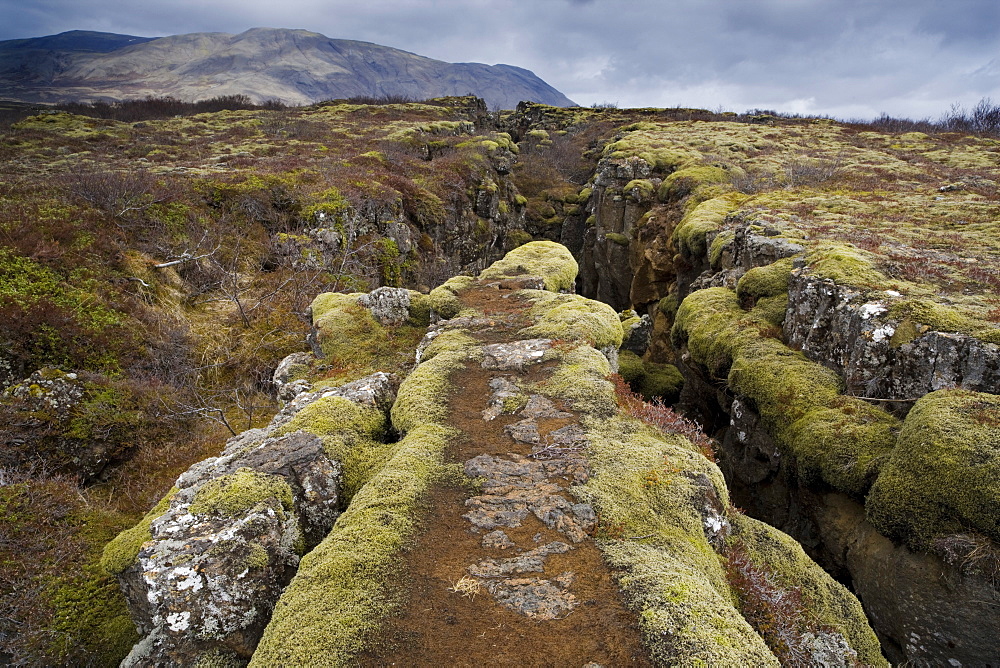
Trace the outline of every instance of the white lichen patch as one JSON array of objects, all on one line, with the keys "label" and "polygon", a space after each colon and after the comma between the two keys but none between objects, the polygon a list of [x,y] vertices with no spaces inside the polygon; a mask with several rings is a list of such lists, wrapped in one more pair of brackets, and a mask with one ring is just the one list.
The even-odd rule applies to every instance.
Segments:
[{"label": "white lichen patch", "polygon": [[882,325],[871,332],[871,339],[875,342],[880,342],[889,339],[895,332],[895,327],[891,325]]},{"label": "white lichen patch", "polygon": [[169,629],[174,632],[182,632],[188,630],[191,613],[186,611],[169,614],[166,619]]},{"label": "white lichen patch", "polygon": [[193,569],[189,567],[183,566],[176,569],[167,577],[178,580],[176,586],[177,590],[182,591],[190,589],[193,591],[199,591],[203,586],[200,575]]},{"label": "white lichen patch", "polygon": [[887,308],[884,304],[877,302],[865,303],[859,310],[860,318],[867,320],[878,315],[885,313],[889,310]]}]

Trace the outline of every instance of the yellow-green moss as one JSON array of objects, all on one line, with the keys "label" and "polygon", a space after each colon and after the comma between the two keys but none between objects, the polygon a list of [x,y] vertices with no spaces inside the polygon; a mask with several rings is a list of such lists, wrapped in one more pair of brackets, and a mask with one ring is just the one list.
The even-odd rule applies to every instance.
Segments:
[{"label": "yellow-green moss", "polygon": [[122,572],[134,563],[143,543],[151,540],[151,522],[163,515],[168,509],[173,495],[178,491],[176,487],[168,492],[135,526],[122,532],[105,546],[100,562],[101,567],[109,574],[116,575]]},{"label": "yellow-green moss", "polygon": [[725,217],[737,208],[739,200],[730,195],[711,199],[701,203],[686,214],[674,232],[674,243],[680,253],[692,258],[701,258],[705,256],[707,251],[707,233],[719,230]]},{"label": "yellow-green moss", "polygon": [[557,351],[552,355],[562,361],[542,387],[545,393],[569,401],[575,409],[597,415],[609,416],[617,410],[617,403],[613,386],[606,378],[612,372],[606,357],[590,346],[581,345],[564,352]]},{"label": "yellow-green moss", "polygon": [[569,341],[584,341],[599,348],[610,346],[617,348],[621,346],[623,338],[623,332],[620,319],[614,309],[607,304],[575,295],[564,295],[552,296],[532,290],[535,302],[529,313],[536,319],[536,324],[522,330],[519,335],[528,338],[532,337],[558,339]]},{"label": "yellow-green moss", "polygon": [[424,294],[410,289],[409,324],[422,327],[426,327],[430,322],[431,301],[429,295]]},{"label": "yellow-green moss", "polygon": [[567,248],[552,241],[532,241],[511,251],[503,258],[493,264],[481,273],[480,278],[484,280],[491,280],[524,276],[538,276],[543,278],[546,289],[555,292],[569,290],[573,287],[578,271],[578,264]]},{"label": "yellow-green moss", "polygon": [[198,491],[188,510],[193,514],[218,514],[235,518],[264,500],[275,499],[280,502],[284,510],[291,510],[293,506],[293,496],[289,485],[282,477],[257,471],[247,468],[240,468],[234,473],[215,478],[205,483]]},{"label": "yellow-green moss", "polygon": [[421,357],[421,361],[427,361],[443,352],[457,352],[473,348],[478,345],[478,341],[462,330],[458,329],[449,329],[440,332],[424,350]]},{"label": "yellow-green moss", "polygon": [[[682,437],[662,435],[635,421],[582,405],[589,440],[588,457],[592,474],[587,484],[574,490],[579,498],[593,505],[601,520],[596,533],[603,553],[615,572],[628,605],[639,614],[641,628],[656,663],[664,665],[778,665],[766,646],[733,606],[733,599],[717,556],[704,535],[700,511],[702,493],[694,480],[703,480],[717,489],[721,505],[729,503],[721,472]],[[555,374],[575,375],[580,385],[589,384],[590,378],[579,378],[576,360],[567,355]],[[551,396],[563,397],[562,387],[555,392]]]},{"label": "yellow-green moss", "polygon": [[623,246],[629,246],[630,240],[628,236],[624,234],[614,232],[610,232],[605,234],[606,239],[611,242],[618,245]]},{"label": "yellow-green moss", "polygon": [[871,255],[850,245],[836,242],[823,242],[811,246],[806,253],[806,260],[811,272],[820,277],[830,279],[838,284],[866,288],[878,288],[887,282],[887,278],[874,268],[874,261]]},{"label": "yellow-green moss", "polygon": [[447,412],[446,397],[451,388],[448,377],[451,372],[459,368],[471,355],[470,350],[454,349],[441,352],[415,368],[403,382],[391,411],[392,424],[400,433],[405,433],[424,423],[442,424]]},{"label": "yellow-green moss", "polygon": [[662,399],[667,403],[673,403],[679,396],[683,381],[683,377],[678,369],[674,365],[645,362],[632,351],[622,350],[619,355],[619,375],[647,400],[657,397]]},{"label": "yellow-green moss", "polygon": [[903,541],[913,549],[927,550],[935,539],[950,534],[976,531],[1000,541],[1000,486],[996,485],[1000,477],[1000,399],[997,395],[960,390],[939,390],[926,395],[916,402],[904,421],[896,447],[878,477],[866,502],[867,517],[882,534]]},{"label": "yellow-green moss", "polygon": [[401,604],[397,581],[402,551],[416,528],[422,499],[431,485],[448,474],[448,468],[443,462],[443,451],[457,433],[443,423],[447,416],[446,396],[450,388],[447,376],[465,361],[467,352],[449,350],[420,365],[402,384],[393,411],[394,425],[405,434],[389,461],[359,490],[328,536],[302,560],[297,574],[281,596],[250,665],[257,666],[321,664],[335,666],[352,666],[367,637]]},{"label": "yellow-green moss", "polygon": [[895,446],[899,423],[897,419],[859,399],[843,397],[834,401],[834,407],[814,408],[790,425],[786,437],[789,442],[794,443],[798,473],[807,483],[819,479],[834,487],[862,499]]},{"label": "yellow-green moss", "polygon": [[656,190],[656,188],[650,180],[646,179],[636,179],[627,183],[622,190],[624,194],[632,197],[638,201],[645,201],[652,198]]},{"label": "yellow-green moss", "polygon": [[732,180],[730,174],[725,170],[719,167],[702,165],[684,168],[672,173],[664,179],[657,192],[657,198],[664,202],[674,201],[689,194],[699,186],[728,183]]},{"label": "yellow-green moss", "polygon": [[276,433],[280,435],[302,430],[320,437],[324,445],[324,450],[330,458],[341,463],[343,474],[343,495],[349,500],[390,457],[395,448],[394,444],[384,442],[389,425],[386,416],[380,409],[360,405],[342,397],[331,396],[319,399],[301,410]]},{"label": "yellow-green moss", "polygon": [[737,296],[742,299],[755,301],[764,297],[773,297],[787,293],[794,260],[790,258],[786,258],[770,264],[749,269],[739,280],[736,287]]},{"label": "yellow-green moss", "polygon": [[461,311],[462,306],[457,296],[458,293],[468,288],[475,283],[475,278],[468,276],[455,276],[431,291],[429,295],[430,305],[433,310],[439,317],[447,319],[455,317]]},{"label": "yellow-green moss", "polygon": [[805,554],[800,544],[786,534],[760,521],[741,515],[732,516],[733,533],[728,541],[738,541],[746,550],[752,562],[760,568],[777,576],[777,584],[788,589],[798,588],[811,621],[825,630],[840,633],[857,654],[860,665],[888,667],[888,662],[882,657],[879,640],[867,622],[862,605],[844,586],[837,582],[817,564]]}]

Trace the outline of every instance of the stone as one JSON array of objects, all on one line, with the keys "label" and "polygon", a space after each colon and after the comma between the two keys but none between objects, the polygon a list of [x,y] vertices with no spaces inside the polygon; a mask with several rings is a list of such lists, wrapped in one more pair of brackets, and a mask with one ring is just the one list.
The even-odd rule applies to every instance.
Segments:
[{"label": "stone", "polygon": [[631,325],[625,335],[622,345],[620,349],[630,351],[641,357],[645,354],[650,345],[653,326],[652,318],[647,313],[640,317],[639,321]]},{"label": "stone", "polygon": [[304,379],[292,380],[295,376],[308,370],[310,362],[314,359],[313,354],[306,352],[297,352],[286,356],[279,364],[272,377],[272,381],[275,385],[278,398],[283,401],[290,401],[300,394],[310,389],[310,384]]},{"label": "stone", "polygon": [[118,576],[134,620],[144,638],[122,665],[194,665],[209,652],[225,650],[246,661],[252,655],[280,593],[295,571],[301,550],[320,541],[336,520],[341,478],[340,465],[326,458],[320,438],[303,432],[296,432],[201,462],[180,477],[167,511],[150,524],[151,539],[143,544],[135,563]]},{"label": "stone", "polygon": [[483,347],[484,358],[481,365],[485,369],[510,370],[519,370],[542,361],[544,354],[551,346],[552,342],[548,339],[530,339],[506,343],[492,344]]},{"label": "stone", "polygon": [[909,407],[907,402],[935,390],[953,387],[991,393],[1000,392],[1000,347],[963,334],[913,329],[913,339],[906,341],[893,336],[903,323],[888,316],[892,301],[899,298],[888,294],[885,299],[872,301],[859,290],[797,270],[792,272],[789,288],[789,307],[784,324],[784,333],[790,346],[800,349],[810,359],[836,370],[844,379],[848,394],[883,399],[900,399],[902,407]]},{"label": "stone", "polygon": [[409,319],[410,294],[408,290],[403,288],[381,287],[358,298],[358,304],[370,310],[374,319],[384,326],[391,326],[403,324]]}]

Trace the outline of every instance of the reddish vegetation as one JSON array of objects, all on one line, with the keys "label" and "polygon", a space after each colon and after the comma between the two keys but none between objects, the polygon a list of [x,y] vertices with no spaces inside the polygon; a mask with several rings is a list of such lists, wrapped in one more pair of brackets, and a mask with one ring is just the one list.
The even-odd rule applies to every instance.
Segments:
[{"label": "reddish vegetation", "polygon": [[664,404],[661,398],[655,397],[650,401],[645,401],[642,396],[633,391],[619,375],[615,374],[610,378],[614,384],[619,404],[629,415],[655,427],[667,434],[680,434],[696,445],[707,458],[715,460],[715,441],[706,435],[698,423],[683,416]]}]

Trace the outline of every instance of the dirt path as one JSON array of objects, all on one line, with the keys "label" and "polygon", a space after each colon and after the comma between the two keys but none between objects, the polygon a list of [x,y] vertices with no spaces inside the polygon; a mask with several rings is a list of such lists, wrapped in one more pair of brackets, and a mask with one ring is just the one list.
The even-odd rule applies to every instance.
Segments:
[{"label": "dirt path", "polygon": [[462,300],[485,314],[493,322],[479,337],[497,353],[484,365],[472,364],[451,378],[458,390],[450,399],[451,421],[464,435],[449,447],[448,457],[479,483],[476,488],[442,487],[433,492],[417,543],[407,555],[408,605],[386,623],[372,650],[358,658],[363,666],[651,666],[640,639],[635,616],[626,608],[591,536],[597,522],[592,507],[577,503],[567,488],[588,478],[583,436],[574,414],[530,391],[530,386],[550,374],[552,365],[536,363],[538,346],[513,344],[523,306],[494,289],[486,288],[469,291]]}]

